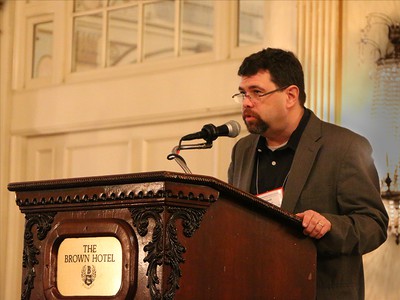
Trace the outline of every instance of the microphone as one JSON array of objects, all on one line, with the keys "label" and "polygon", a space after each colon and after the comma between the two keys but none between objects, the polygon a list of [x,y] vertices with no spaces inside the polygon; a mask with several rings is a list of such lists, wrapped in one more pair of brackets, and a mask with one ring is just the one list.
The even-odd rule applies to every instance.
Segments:
[{"label": "microphone", "polygon": [[241,127],[239,123],[231,119],[230,121],[222,125],[217,127],[212,124],[208,124],[204,125],[201,131],[194,133],[186,135],[180,139],[182,141],[187,141],[197,139],[203,139],[208,142],[212,142],[220,136],[237,137],[240,132]]}]

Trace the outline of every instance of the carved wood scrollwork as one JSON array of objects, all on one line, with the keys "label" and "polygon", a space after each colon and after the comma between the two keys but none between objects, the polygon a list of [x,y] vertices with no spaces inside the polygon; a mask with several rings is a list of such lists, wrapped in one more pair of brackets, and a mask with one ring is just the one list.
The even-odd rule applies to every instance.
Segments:
[{"label": "carved wood scrollwork", "polygon": [[[144,261],[149,263],[146,274],[148,277],[148,287],[150,291],[151,299],[174,299],[175,292],[179,287],[179,279],[182,275],[179,264],[184,262],[183,254],[187,249],[179,242],[175,223],[178,219],[182,219],[183,233],[186,237],[191,237],[200,226],[201,220],[207,209],[168,207],[167,212],[171,215],[166,222],[166,227],[164,230],[161,214],[165,208],[157,207],[150,208],[130,209],[131,215],[133,220],[133,224],[137,229],[139,234],[144,237],[148,232],[149,218],[153,219],[155,223],[151,241],[144,247],[144,251],[148,253],[144,259]],[[160,282],[157,273],[157,267],[162,265],[169,266],[171,269],[168,281],[168,288],[163,294],[157,286]],[[165,241],[162,237],[165,229]]]},{"label": "carved wood scrollwork", "polygon": [[21,295],[21,300],[30,299],[31,290],[33,289],[34,285],[34,279],[36,276],[35,268],[34,266],[39,263],[36,257],[40,252],[39,248],[36,247],[34,243],[34,234],[32,233],[32,229],[36,224],[37,230],[37,236],[38,240],[44,240],[51,227],[52,223],[56,214],[54,211],[53,213],[39,214],[36,213],[32,214],[26,214],[25,219],[26,219],[24,237],[23,264],[23,268],[27,268],[26,276],[23,282],[24,286]]}]

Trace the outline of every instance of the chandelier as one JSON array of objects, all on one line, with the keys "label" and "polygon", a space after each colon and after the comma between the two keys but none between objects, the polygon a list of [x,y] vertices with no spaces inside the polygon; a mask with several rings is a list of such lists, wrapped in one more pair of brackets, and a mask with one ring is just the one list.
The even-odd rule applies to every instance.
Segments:
[{"label": "chandelier", "polygon": [[380,147],[385,146],[386,172],[382,179],[382,188],[381,195],[383,200],[388,207],[388,212],[390,217],[389,230],[396,238],[396,243],[400,244],[400,189],[399,176],[400,154],[400,23],[392,20],[389,16],[378,13],[372,13],[367,16],[367,25],[362,31],[361,45],[362,57],[369,56],[375,61],[375,69],[373,73],[374,87],[372,109],[372,115],[380,129]]}]

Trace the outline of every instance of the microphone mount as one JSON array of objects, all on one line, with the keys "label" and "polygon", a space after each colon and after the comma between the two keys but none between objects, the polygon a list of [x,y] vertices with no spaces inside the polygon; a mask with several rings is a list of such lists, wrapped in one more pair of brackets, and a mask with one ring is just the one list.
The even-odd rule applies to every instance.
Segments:
[{"label": "microphone mount", "polygon": [[178,146],[175,146],[167,157],[168,160],[172,160],[174,159],[177,163],[183,170],[186,174],[192,174],[191,170],[189,168],[186,163],[186,162],[183,157],[179,154],[180,150],[201,149],[207,149],[212,148],[213,144],[212,141],[206,141],[205,143],[191,144],[182,145],[182,139],[181,139]]},{"label": "microphone mount", "polygon": [[[178,145],[173,148],[171,153],[167,157],[168,161],[174,159],[183,170],[187,173],[191,174],[191,172],[182,156],[179,155],[180,150],[199,149],[207,149],[212,148],[214,140],[221,136],[234,137],[238,136],[240,130],[240,126],[238,122],[232,120],[222,125],[217,127],[212,124],[207,124],[202,127],[201,131],[183,136],[180,140]],[[185,141],[195,140],[196,139],[202,139],[206,141],[202,143],[192,144],[181,144]]]}]

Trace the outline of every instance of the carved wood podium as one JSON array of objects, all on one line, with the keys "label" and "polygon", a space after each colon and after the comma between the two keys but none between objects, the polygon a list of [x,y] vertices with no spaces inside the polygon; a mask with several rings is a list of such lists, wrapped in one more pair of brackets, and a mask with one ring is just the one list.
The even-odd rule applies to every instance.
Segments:
[{"label": "carved wood podium", "polygon": [[16,193],[16,202],[26,219],[25,228],[23,258],[22,299],[244,299],[316,299],[316,250],[313,241],[302,234],[301,222],[293,215],[212,177],[168,172],[151,172],[134,174],[16,183],[9,184],[8,189]]}]

